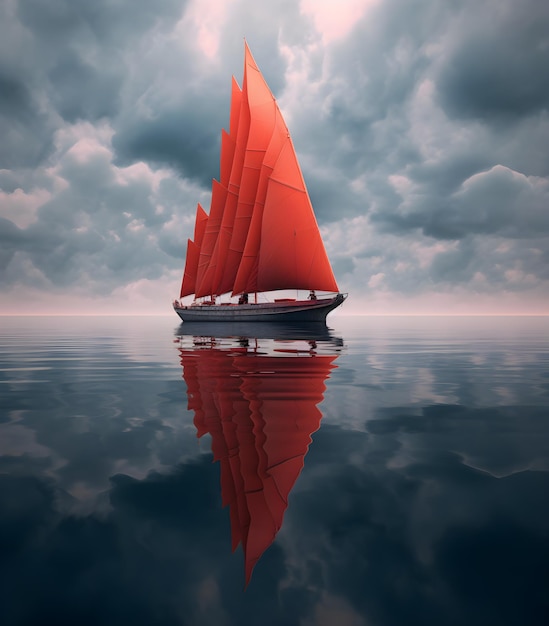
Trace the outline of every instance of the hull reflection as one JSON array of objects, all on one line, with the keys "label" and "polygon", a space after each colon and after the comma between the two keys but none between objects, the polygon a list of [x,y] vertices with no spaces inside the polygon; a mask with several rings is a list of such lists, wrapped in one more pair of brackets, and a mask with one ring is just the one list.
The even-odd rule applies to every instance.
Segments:
[{"label": "hull reflection", "polygon": [[325,342],[327,346],[334,348],[342,345],[342,340],[334,336],[324,322],[311,322],[303,324],[257,322],[223,322],[219,323],[211,322],[206,323],[194,322],[186,322],[181,324],[178,330],[178,337],[206,337],[219,340],[224,339],[238,340],[240,338],[244,340],[266,339],[277,342],[286,340],[293,341],[301,340]]},{"label": "hull reflection", "polygon": [[258,560],[272,543],[281,527],[290,492],[302,470],[312,435],[319,428],[322,415],[317,405],[323,400],[325,385],[342,345],[341,340],[333,337],[325,326],[301,328],[297,336],[291,327],[278,328],[269,336],[256,336],[253,328],[220,328],[217,336],[200,333],[212,330],[210,326],[191,329],[199,334],[188,335],[190,324],[184,324],[184,332],[178,338],[183,377],[187,385],[188,408],[194,410],[194,422],[199,438],[209,432],[214,460],[220,463],[222,504],[229,507],[231,523],[232,550],[241,544],[244,553],[246,586]]}]

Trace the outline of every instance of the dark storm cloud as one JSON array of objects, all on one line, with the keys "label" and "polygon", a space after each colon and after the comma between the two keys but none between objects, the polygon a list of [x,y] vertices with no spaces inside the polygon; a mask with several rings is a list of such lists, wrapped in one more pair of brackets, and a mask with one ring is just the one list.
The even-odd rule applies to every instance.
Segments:
[{"label": "dark storm cloud", "polygon": [[77,46],[93,42],[97,42],[109,47],[113,50],[122,50],[128,42],[137,38],[144,32],[154,27],[165,28],[166,23],[178,18],[187,2],[179,0],[160,0],[153,6],[146,0],[122,0],[114,3],[109,0],[98,0],[91,4],[83,0],[52,0],[46,4],[38,0],[18,0],[17,5],[17,14],[22,23],[35,34],[44,45],[50,44],[57,49],[60,44]]},{"label": "dark storm cloud", "polygon": [[[307,172],[307,185],[312,204],[319,224],[325,224],[355,215],[358,207],[356,196],[348,187],[348,182],[339,175],[333,176],[327,176],[320,170]],[[367,208],[367,204],[365,200],[362,205],[363,211],[366,212]]]},{"label": "dark storm cloud", "polygon": [[157,3],[123,1],[115,3],[101,0],[93,3],[83,1],[55,0],[46,3],[35,0],[2,3],[0,11],[0,53],[0,129],[3,139],[0,149],[0,168],[32,167],[43,161],[52,151],[54,133],[60,126],[58,115],[71,122],[81,119],[95,120],[116,114],[120,106],[119,93],[127,75],[129,49],[148,31],[163,28],[179,16],[185,4],[183,0],[163,0]]},{"label": "dark storm cloud", "polygon": [[52,102],[59,113],[66,121],[73,122],[82,119],[96,120],[115,114],[119,106],[119,89],[121,77],[111,66],[103,67],[98,70],[81,58],[75,57],[62,58],[52,69],[49,75],[52,89]]},{"label": "dark storm cloud", "polygon": [[271,90],[276,98],[282,91],[285,84],[285,76],[286,62],[280,48],[281,39],[290,45],[299,44],[313,35],[313,28],[309,21],[302,15],[299,4],[292,0],[273,0],[268,3],[249,2],[248,0],[236,0],[227,13],[225,22],[220,34],[220,46],[230,57],[232,71],[241,85],[243,64],[242,60],[243,42],[245,38]]},{"label": "dark storm cloud", "polygon": [[[317,198],[323,220],[348,215],[369,213],[390,231],[397,233],[418,229],[436,239],[458,239],[473,233],[526,237],[548,231],[546,192],[523,177],[547,174],[546,150],[529,128],[537,125],[540,138],[548,134],[543,124],[549,93],[543,70],[549,64],[546,34],[549,23],[549,11],[543,3],[530,2],[525,7],[510,2],[466,3],[460,7],[442,3],[413,2],[404,7],[388,0],[373,7],[347,38],[335,45],[325,64],[330,73],[321,84],[321,107],[316,110],[307,102],[295,130],[298,147],[302,133],[308,137],[303,149],[317,158],[312,163],[327,164],[346,175],[346,183],[327,177],[317,181],[313,170],[307,177],[312,196]],[[479,117],[488,124],[477,133],[474,127],[445,124],[435,108],[415,135],[421,141],[437,138],[436,152],[431,159],[424,153],[414,134],[415,117],[426,103],[418,99],[421,86],[430,82],[435,86],[431,106],[436,107],[437,96],[452,116]],[[406,199],[406,209],[387,181],[395,172],[405,174],[416,187]],[[512,128],[499,125],[496,130],[490,130],[498,115],[512,112]],[[324,200],[323,184],[331,184],[342,197]],[[347,183],[362,177],[363,183],[354,194]],[[460,188],[469,178],[488,173],[485,177]],[[531,158],[533,148],[538,158]]]},{"label": "dark storm cloud", "polygon": [[0,143],[0,169],[8,169],[35,165],[41,162],[52,149],[52,140],[53,124],[49,115],[42,111],[33,93],[31,93],[26,84],[16,77],[5,74],[2,75],[0,69],[0,135],[3,139]]},{"label": "dark storm cloud", "polygon": [[480,238],[469,237],[462,240],[454,247],[438,254],[434,259],[429,269],[428,280],[435,284],[465,284],[473,282],[482,273],[482,283],[476,285],[479,290],[496,292],[502,289],[509,289],[520,292],[536,287],[543,288],[543,283],[548,278],[547,261],[549,254],[546,238],[532,239],[527,246],[520,242],[515,245],[498,238],[484,240]]},{"label": "dark storm cloud", "polygon": [[[348,179],[373,170],[380,165],[399,164],[404,156],[413,162],[419,158],[404,136],[408,122],[400,116],[403,108],[429,64],[422,44],[440,24],[449,10],[441,5],[429,10],[422,2],[408,3],[405,7],[390,1],[373,7],[362,20],[357,23],[348,37],[335,44],[326,62],[330,77],[323,81],[321,96],[323,125],[318,124],[318,115],[309,110],[303,112],[299,120],[311,134],[314,123],[324,143],[321,157],[345,170]],[[376,135],[375,123],[384,122],[383,131],[386,135],[381,143]]]},{"label": "dark storm cloud", "polygon": [[513,239],[518,238],[534,238],[549,232],[549,215],[547,211],[549,204],[549,183],[539,179],[530,179],[501,166],[496,166],[490,170],[479,172],[464,182],[460,189],[446,196],[434,195],[428,197],[427,190],[423,189],[404,206],[401,202],[395,203],[392,211],[388,210],[376,212],[372,217],[374,221],[388,225],[389,229],[404,231],[415,228],[421,229],[424,234],[439,239],[461,239],[471,234],[487,234],[498,235]]},{"label": "dark storm cloud", "polygon": [[[277,38],[282,20],[284,33],[291,34],[301,20],[297,5],[292,2],[273,2],[268,5],[245,2],[232,4],[221,34],[219,59],[216,64],[208,64],[189,46],[176,50],[166,50],[169,56],[177,54],[177,58],[157,60],[155,66],[143,70],[151,79],[142,99],[149,106],[137,107],[127,105],[124,117],[117,125],[112,144],[116,151],[117,163],[126,164],[141,160],[171,167],[186,177],[193,178],[208,189],[213,178],[219,178],[219,153],[221,128],[228,129],[230,104],[231,73],[242,87],[242,42],[245,35],[274,94],[283,90],[285,65],[279,51]],[[165,80],[157,83],[158,61],[164,64]]]},{"label": "dark storm cloud", "polygon": [[519,118],[526,115],[536,115],[549,109],[549,81],[543,79],[549,65],[548,27],[549,23],[549,5],[538,0],[528,0],[519,5],[508,1],[492,1],[469,5],[468,10],[461,18],[462,36],[458,41],[452,42],[444,54],[444,59],[439,70],[437,85],[442,103],[449,113],[458,117],[479,118],[489,124],[502,122],[502,118]]},{"label": "dark storm cloud", "polygon": [[113,144],[120,164],[130,164],[139,160],[169,166],[187,177],[194,178],[206,187],[211,184],[212,178],[219,178],[219,153],[221,125],[217,128],[207,122],[208,117],[215,119],[216,115],[212,113],[212,98],[196,98],[175,110],[161,111],[155,119],[139,118],[127,121],[120,125],[113,139]]},{"label": "dark storm cloud", "polygon": [[24,239],[24,235],[22,231],[9,220],[0,218],[0,241],[1,245],[0,250],[0,281],[6,269],[16,251],[21,245]]}]

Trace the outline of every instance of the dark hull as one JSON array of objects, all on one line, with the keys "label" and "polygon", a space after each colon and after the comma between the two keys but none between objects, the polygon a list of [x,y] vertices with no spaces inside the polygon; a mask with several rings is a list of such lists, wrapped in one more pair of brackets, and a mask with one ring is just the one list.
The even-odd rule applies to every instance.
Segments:
[{"label": "dark hull", "polygon": [[325,322],[327,314],[343,303],[347,294],[337,294],[335,297],[315,300],[289,301],[283,301],[268,303],[235,305],[237,304],[201,305],[180,306],[174,305],[174,310],[184,322],[262,322],[279,323]]}]

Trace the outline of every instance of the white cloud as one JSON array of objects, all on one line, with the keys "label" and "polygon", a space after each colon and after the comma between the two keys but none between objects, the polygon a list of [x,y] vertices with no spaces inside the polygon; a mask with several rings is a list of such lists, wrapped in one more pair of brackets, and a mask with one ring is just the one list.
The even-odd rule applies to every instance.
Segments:
[{"label": "white cloud", "polygon": [[227,15],[235,4],[235,0],[191,0],[181,21],[178,31],[185,30],[186,34],[194,31],[196,34],[196,42],[201,52],[211,59],[215,58],[219,51],[223,30]]},{"label": "white cloud", "polygon": [[20,187],[11,193],[7,193],[0,190],[0,216],[10,220],[20,228],[25,228],[36,221],[37,217],[37,209],[50,199],[52,195],[48,190],[42,189],[36,189],[28,193],[24,192]]},{"label": "white cloud", "polygon": [[343,38],[349,31],[370,9],[378,4],[380,0],[339,0],[335,2],[332,0],[301,0],[300,4],[301,10],[304,14],[312,18],[317,30],[321,35],[324,43],[327,44],[337,39]]}]

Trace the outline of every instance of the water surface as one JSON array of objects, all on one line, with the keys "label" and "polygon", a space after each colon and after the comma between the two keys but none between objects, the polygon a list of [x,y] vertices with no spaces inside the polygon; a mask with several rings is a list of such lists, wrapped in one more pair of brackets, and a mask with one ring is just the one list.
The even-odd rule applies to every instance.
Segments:
[{"label": "water surface", "polygon": [[175,318],[0,318],[0,525],[0,624],[27,624],[390,624],[549,624],[549,318],[329,318],[328,328],[275,329],[266,326],[209,330],[178,324]]}]

